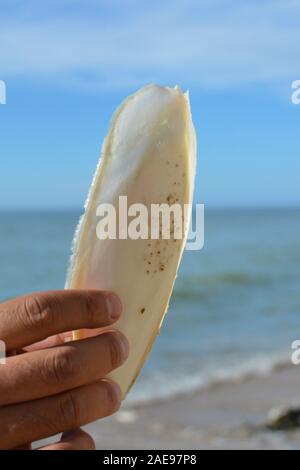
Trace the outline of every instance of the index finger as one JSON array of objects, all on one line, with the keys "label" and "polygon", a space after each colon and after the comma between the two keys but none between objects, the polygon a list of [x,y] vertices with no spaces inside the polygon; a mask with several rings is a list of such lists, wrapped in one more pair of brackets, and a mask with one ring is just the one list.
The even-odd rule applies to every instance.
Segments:
[{"label": "index finger", "polygon": [[6,350],[18,349],[42,340],[50,336],[64,332],[84,328],[96,328],[108,326],[115,322],[120,316],[122,308],[119,298],[113,293],[109,291],[87,290],[65,290],[61,291],[52,291],[34,294],[22,297],[0,304],[0,339],[5,342]]}]

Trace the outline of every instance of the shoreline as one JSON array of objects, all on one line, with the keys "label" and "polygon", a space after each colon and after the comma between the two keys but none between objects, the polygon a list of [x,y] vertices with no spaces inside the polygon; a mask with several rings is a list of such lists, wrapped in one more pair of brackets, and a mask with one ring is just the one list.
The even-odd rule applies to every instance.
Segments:
[{"label": "shoreline", "polygon": [[151,405],[161,404],[167,401],[179,398],[187,398],[192,395],[211,390],[224,384],[237,384],[248,380],[249,379],[259,377],[264,377],[278,370],[286,369],[291,366],[291,362],[286,359],[286,355],[280,354],[276,354],[259,360],[264,361],[264,365],[259,368],[256,366],[252,367],[248,364],[244,367],[233,369],[229,369],[221,374],[218,372],[210,378],[205,381],[200,381],[196,383],[180,387],[163,392],[158,395],[154,396],[147,395],[143,397],[128,395],[122,408],[130,409],[134,409]]},{"label": "shoreline", "polygon": [[294,366],[281,364],[276,367],[268,374],[257,376],[249,376],[243,379],[220,383],[201,390],[159,401],[130,406],[125,404],[119,412],[114,416],[90,425],[85,428],[92,433],[97,445],[97,449],[202,449],[291,449],[300,448],[300,428],[294,431],[271,431],[266,428],[269,411],[284,406],[300,405],[300,369]]}]

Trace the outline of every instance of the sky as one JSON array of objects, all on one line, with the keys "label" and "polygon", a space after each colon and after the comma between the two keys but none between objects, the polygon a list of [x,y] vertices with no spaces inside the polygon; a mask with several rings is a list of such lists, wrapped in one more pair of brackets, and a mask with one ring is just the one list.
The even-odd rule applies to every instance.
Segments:
[{"label": "sky", "polygon": [[25,0],[0,0],[0,79],[6,82],[6,105],[0,105],[0,208],[79,208],[83,205],[113,111],[128,94],[149,83],[173,86],[177,84],[190,91],[193,116],[198,138],[198,168],[195,200],[210,206],[287,206],[300,204],[299,176],[300,170],[299,147],[300,106],[292,103],[292,83],[300,78],[299,46],[300,42],[300,0],[151,0]]}]

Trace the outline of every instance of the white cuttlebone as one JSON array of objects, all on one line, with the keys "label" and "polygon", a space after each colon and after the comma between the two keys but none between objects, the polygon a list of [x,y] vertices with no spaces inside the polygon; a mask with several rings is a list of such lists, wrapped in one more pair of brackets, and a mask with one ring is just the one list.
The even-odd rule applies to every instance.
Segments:
[{"label": "white cuttlebone", "polygon": [[[170,205],[175,202],[182,205],[192,203],[196,165],[196,138],[191,115],[188,93],[182,93],[179,87],[172,88],[150,85],[143,88],[125,100],[115,114],[108,134],[103,145],[101,158],[95,174],[85,208],[85,212],[76,231],[66,288],[84,289],[88,288],[112,290],[118,294],[123,304],[123,316],[115,326],[126,335],[130,344],[130,354],[127,362],[108,376],[114,380],[121,386],[124,397],[136,379],[159,331],[168,306],[186,240],[190,214],[185,220],[184,237],[180,240],[166,240],[161,238],[157,240],[129,239],[99,240],[95,231],[100,218],[95,214],[99,204],[109,203],[118,208],[119,196],[128,196],[128,206],[134,203],[142,203],[150,209],[151,204],[166,203]],[[87,330],[76,331],[74,337],[78,339],[90,335]]]}]

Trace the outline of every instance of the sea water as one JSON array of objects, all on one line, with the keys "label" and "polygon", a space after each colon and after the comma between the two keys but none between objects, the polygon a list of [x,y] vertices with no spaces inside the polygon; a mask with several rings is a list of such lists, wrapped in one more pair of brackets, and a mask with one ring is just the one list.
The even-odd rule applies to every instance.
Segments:
[{"label": "sea water", "polygon": [[[290,361],[292,342],[300,337],[300,209],[237,209],[211,210],[207,207],[205,223],[205,245],[202,251],[185,252],[168,313],[160,335],[137,383],[129,397],[130,401],[154,399],[205,386],[211,382],[241,377],[248,373],[265,373],[277,363]],[[63,288],[73,235],[80,213],[75,211],[12,211],[0,213],[0,301],[34,291]]]}]

